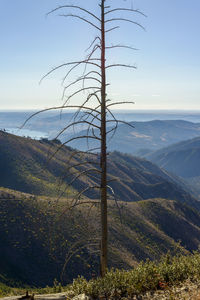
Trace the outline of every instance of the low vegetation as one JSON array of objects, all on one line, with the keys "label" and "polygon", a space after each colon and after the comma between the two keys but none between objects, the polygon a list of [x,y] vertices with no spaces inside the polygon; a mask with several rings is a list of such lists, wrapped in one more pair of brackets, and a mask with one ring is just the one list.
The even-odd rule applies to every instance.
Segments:
[{"label": "low vegetation", "polygon": [[166,289],[171,286],[181,283],[188,279],[195,281],[200,280],[200,254],[197,252],[190,255],[171,256],[170,254],[163,256],[160,262],[154,262],[147,260],[146,262],[142,262],[136,267],[130,271],[120,270],[112,270],[103,278],[88,281],[81,277],[80,277],[74,281],[72,286],[70,287],[73,291],[75,295],[84,293],[91,296],[95,299],[99,299],[100,296],[106,296],[107,298],[114,299],[117,295],[117,299],[121,299],[121,297],[130,297],[150,291],[154,291],[158,289]]},{"label": "low vegetation", "polygon": [[[69,283],[80,274],[88,279],[93,275],[98,276],[99,225],[98,206],[91,207],[86,204],[68,211],[69,199],[62,198],[58,203],[57,198],[52,198],[41,196],[33,196],[0,187],[0,193],[3,197],[0,202],[0,254],[3,258],[0,262],[0,281],[7,286],[13,287],[25,285],[39,287],[52,286],[55,277],[64,284]],[[149,259],[153,261],[159,258],[168,251],[174,255],[178,253],[186,254],[197,249],[200,242],[200,215],[197,210],[176,201],[157,198],[130,203],[118,202],[121,212],[121,221],[118,210],[113,201],[109,201],[109,256],[110,268],[122,268],[129,270],[142,260]]]},{"label": "low vegetation", "polygon": [[[172,287],[184,282],[189,279],[192,282],[198,282],[200,279],[200,252],[194,252],[193,254],[187,255],[179,255],[173,256],[169,254],[163,256],[159,262],[151,261],[141,262],[134,268],[128,271],[124,270],[118,270],[111,269],[104,278],[96,278],[88,281],[83,277],[79,277],[73,281],[73,284],[64,287],[55,280],[53,288],[47,287],[43,289],[32,289],[32,292],[37,293],[44,293],[66,292],[68,300],[75,295],[84,294],[91,296],[94,299],[119,299],[132,297],[135,295],[140,295],[150,291],[163,290],[167,290]],[[2,284],[0,286],[0,296],[23,293],[26,290],[14,289],[10,288]]]}]

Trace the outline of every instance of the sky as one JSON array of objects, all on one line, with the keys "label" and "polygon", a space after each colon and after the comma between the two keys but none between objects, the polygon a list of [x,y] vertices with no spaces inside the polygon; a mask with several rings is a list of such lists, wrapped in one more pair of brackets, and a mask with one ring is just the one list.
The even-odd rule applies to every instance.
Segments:
[{"label": "sky", "polygon": [[[118,101],[135,101],[134,105],[118,106],[122,109],[157,109],[200,110],[200,40],[199,36],[200,20],[199,16],[200,8],[200,0],[107,0],[107,5],[138,9],[148,16],[130,13],[118,13],[116,17],[128,17],[145,27],[145,31],[135,24],[122,22],[120,28],[108,33],[106,39],[107,45],[124,44],[140,49],[135,51],[128,49],[115,49],[107,51],[107,63],[122,63],[134,65],[136,69],[119,68],[107,70],[109,100]],[[69,1],[57,0],[0,0],[0,110],[40,109],[63,104],[62,93],[63,89],[62,80],[68,69],[64,68],[54,72],[39,84],[40,79],[51,69],[63,63],[84,59],[87,54],[86,49],[97,34],[96,30],[80,20],[72,18],[61,17],[59,14],[75,13],[75,10],[65,10],[47,15],[48,12],[60,5],[73,4],[89,9],[99,15],[98,0],[73,0]],[[68,85],[72,81],[83,74],[83,70],[79,68],[65,81],[64,85]],[[86,94],[78,94],[73,100],[73,105],[79,105],[85,98]],[[87,13],[81,13],[84,18]],[[69,94],[74,92],[69,90]]]}]

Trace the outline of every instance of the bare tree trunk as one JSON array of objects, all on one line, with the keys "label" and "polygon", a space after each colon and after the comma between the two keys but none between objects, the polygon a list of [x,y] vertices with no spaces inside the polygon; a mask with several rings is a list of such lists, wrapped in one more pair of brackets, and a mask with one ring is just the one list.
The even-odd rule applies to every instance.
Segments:
[{"label": "bare tree trunk", "polygon": [[[142,25],[128,17],[112,17],[112,14],[116,12],[133,13],[145,16],[143,13],[136,9],[120,7],[114,8],[111,6],[105,6],[106,0],[98,0],[101,12],[101,16],[97,15],[93,12],[78,5],[62,5],[50,11],[48,14],[58,11],[67,11],[59,16],[78,19],[96,29],[98,33],[88,48],[89,53],[85,59],[64,63],[53,68],[42,77],[41,81],[53,72],[62,68],[68,68],[62,82],[64,86],[62,96],[62,100],[66,99],[62,105],[45,109],[31,115],[24,123],[22,127],[33,117],[39,113],[56,109],[77,109],[70,124],[63,128],[56,137],[58,138],[70,128],[75,126],[79,126],[84,124],[88,126],[87,133],[72,137],[63,142],[58,148],[50,157],[50,159],[55,156],[58,151],[64,146],[78,139],[86,140],[89,146],[88,140],[95,140],[101,143],[98,148],[93,148],[86,151],[91,154],[98,155],[92,152],[100,149],[100,171],[97,167],[92,167],[81,172],[75,173],[73,178],[68,185],[73,184],[79,177],[88,175],[92,172],[96,174],[100,174],[100,184],[96,185],[91,184],[86,188],[76,193],[71,202],[71,208],[85,202],[81,202],[80,196],[91,190],[100,189],[101,225],[101,240],[100,263],[100,273],[102,277],[105,276],[107,269],[108,232],[107,207],[107,188],[111,188],[107,184],[107,148],[106,144],[107,136],[113,137],[120,123],[126,124],[134,128],[132,125],[124,121],[116,119],[110,108],[116,105],[133,104],[133,101],[122,101],[112,102],[112,99],[107,105],[106,82],[106,70],[110,68],[117,67],[136,69],[136,66],[118,62],[113,64],[106,63],[106,49],[122,48],[126,49],[137,50],[130,46],[121,44],[109,45],[106,39],[106,33],[119,28],[119,25],[112,27],[113,22],[126,22],[131,23],[144,29]],[[81,105],[69,105],[69,101],[77,95],[87,90],[88,95]],[[69,78],[72,72],[83,65],[84,69],[83,75],[65,86],[66,82]],[[81,89],[77,88],[66,97],[66,94],[70,88],[76,87],[81,81],[83,85]],[[85,162],[77,165],[71,165],[67,170],[80,165],[88,165],[87,159]],[[75,156],[82,151],[74,151],[70,157],[69,161]],[[106,126],[107,122],[114,124],[108,132]],[[93,57],[100,48],[100,56]],[[96,105],[95,109],[91,103],[91,101],[95,100]],[[69,13],[68,10],[75,10],[75,14]],[[86,13],[86,17],[82,16],[80,12]],[[111,117],[108,121],[106,115],[107,114]],[[91,84],[84,85],[88,80]],[[92,206],[95,201],[90,201]],[[99,130],[96,136],[95,130]],[[104,25],[108,23],[108,28]],[[88,67],[89,71],[85,72]]]},{"label": "bare tree trunk", "polygon": [[101,228],[101,253],[100,257],[101,263],[101,269],[100,267],[101,276],[105,276],[107,268],[107,242],[108,238],[107,217],[107,160],[106,137],[106,81],[105,58],[105,0],[102,0],[101,3],[101,172]]}]

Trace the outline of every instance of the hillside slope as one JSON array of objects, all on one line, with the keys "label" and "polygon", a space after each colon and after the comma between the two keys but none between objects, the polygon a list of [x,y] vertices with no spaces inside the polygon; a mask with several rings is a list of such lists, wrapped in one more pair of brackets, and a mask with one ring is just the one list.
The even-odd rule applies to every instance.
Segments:
[{"label": "hillside slope", "polygon": [[[58,196],[61,193],[70,197],[76,191],[80,191],[89,187],[87,186],[96,186],[99,181],[99,176],[95,173],[91,173],[92,176],[87,176],[86,171],[90,169],[98,168],[97,163],[99,163],[99,156],[90,154],[80,153],[72,157],[74,150],[68,147],[62,147],[50,161],[49,158],[53,152],[54,154],[60,145],[55,142],[51,142],[47,140],[38,141],[19,137],[2,132],[0,132],[0,169],[5,171],[0,174],[0,186],[28,193],[40,195]],[[108,155],[108,178],[111,188],[113,189],[118,200],[125,201],[137,201],[139,200],[158,197],[186,202],[195,207],[199,207],[199,203],[179,185],[179,181],[174,179],[173,177],[150,162],[145,160],[115,152]],[[96,199],[99,192],[92,189],[85,192],[86,197]],[[82,172],[81,176],[77,176],[78,172]],[[63,184],[59,184],[61,178]],[[71,182],[70,186],[66,186]]]},{"label": "hillside slope", "polygon": [[200,171],[199,167],[200,161],[200,137],[188,140],[178,143],[172,145],[154,152],[146,156],[150,160],[155,163],[162,168],[176,175],[181,177],[191,185],[196,192],[196,195],[200,195]]},{"label": "hillside slope", "polygon": [[[113,151],[116,150],[125,153],[135,154],[149,152],[154,151],[167,146],[190,138],[194,138],[199,136],[200,132],[200,123],[194,123],[182,120],[152,120],[154,121],[140,122],[129,122],[134,128],[123,124],[119,124],[116,132],[108,144],[109,151]],[[84,150],[88,149],[87,148],[87,144],[81,141],[77,140],[71,146]],[[95,147],[96,145],[93,141],[89,143],[91,148]],[[67,137],[61,136],[61,141],[66,141]],[[83,131],[83,136],[87,133]],[[95,130],[95,134],[98,135],[98,134]]]},{"label": "hillside slope", "polygon": [[159,166],[184,178],[188,178],[193,177],[200,176],[199,161],[200,163],[200,137],[180,142],[154,152],[151,154],[147,155],[147,158],[153,162],[156,162]]},{"label": "hillside slope", "polygon": [[[25,283],[34,286],[43,286],[53,283],[54,278],[68,282],[79,275],[83,275],[89,278],[93,272],[98,274],[99,222],[98,206],[94,206],[92,210],[87,205],[78,207],[72,210],[66,210],[69,200],[63,198],[58,203],[54,198],[36,197],[1,188],[0,215],[0,281],[9,285],[16,285],[16,281],[21,285]],[[109,201],[109,267],[128,268],[133,267],[138,261],[149,258],[154,260],[158,258],[169,250],[173,253],[196,250],[200,242],[200,214],[195,210],[176,201],[161,199],[148,200],[129,203],[119,202],[121,217],[120,221],[119,213],[113,201]],[[62,277],[60,277],[66,260],[68,261]]]}]

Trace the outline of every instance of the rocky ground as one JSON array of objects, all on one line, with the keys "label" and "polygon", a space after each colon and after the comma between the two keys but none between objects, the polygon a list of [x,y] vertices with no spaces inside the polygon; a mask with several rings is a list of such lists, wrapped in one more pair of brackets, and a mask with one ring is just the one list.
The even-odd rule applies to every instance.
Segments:
[{"label": "rocky ground", "polygon": [[154,293],[147,293],[143,296],[140,296],[134,299],[141,300],[190,300],[200,300],[200,282],[192,282],[188,280],[181,285],[172,287],[170,288],[166,287],[165,289],[157,291]]},{"label": "rocky ground", "polygon": [[[200,300],[200,281],[198,282],[193,282],[189,280],[178,286],[170,287],[165,287],[161,290],[159,290],[155,292],[147,292],[146,294],[127,298],[126,297],[120,298],[119,299],[116,295],[112,297],[111,298],[110,296],[108,300],[116,300],[120,299],[125,300]],[[63,292],[63,293],[36,295],[33,297],[29,296],[28,298],[20,296],[13,296],[9,297],[1,298],[1,300],[19,300],[17,299],[24,300],[34,300],[32,299],[39,300],[92,300],[92,298],[87,296],[83,294],[78,296],[72,296],[74,295],[70,292]],[[107,298],[103,297],[99,297],[99,300],[107,300]]]}]

